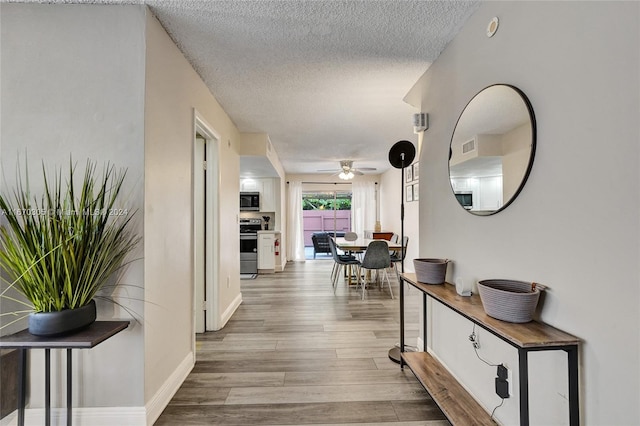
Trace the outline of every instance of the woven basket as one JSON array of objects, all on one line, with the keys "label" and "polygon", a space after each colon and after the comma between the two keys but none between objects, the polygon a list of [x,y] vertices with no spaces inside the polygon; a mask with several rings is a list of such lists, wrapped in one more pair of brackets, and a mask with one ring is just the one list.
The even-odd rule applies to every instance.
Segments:
[{"label": "woven basket", "polygon": [[478,281],[478,290],[485,312],[492,317],[501,320],[514,323],[525,323],[532,320],[539,299],[540,293],[546,287],[533,283],[520,281],[496,279]]},{"label": "woven basket", "polygon": [[449,261],[448,259],[419,258],[413,260],[417,281],[421,283],[432,284],[443,284],[445,281],[446,272]]}]

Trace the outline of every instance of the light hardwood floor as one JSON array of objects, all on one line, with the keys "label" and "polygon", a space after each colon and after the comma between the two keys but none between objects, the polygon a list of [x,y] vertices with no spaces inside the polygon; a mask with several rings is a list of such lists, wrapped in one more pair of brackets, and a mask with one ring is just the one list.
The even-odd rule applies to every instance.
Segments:
[{"label": "light hardwood floor", "polygon": [[[387,357],[388,350],[399,340],[399,318],[398,285],[394,276],[390,274],[396,299],[390,299],[388,291],[373,287],[367,290],[365,301],[361,301],[361,293],[340,279],[335,296],[329,278],[333,261],[317,260],[303,263],[290,263],[284,272],[271,275],[260,275],[257,279],[242,281],[243,303],[223,330],[197,335],[197,361],[195,367],[158,420],[155,425],[342,425],[421,425],[440,426],[449,425],[444,416],[407,368],[402,370]],[[409,306],[407,333],[408,342],[413,343],[418,333],[418,306]]]}]

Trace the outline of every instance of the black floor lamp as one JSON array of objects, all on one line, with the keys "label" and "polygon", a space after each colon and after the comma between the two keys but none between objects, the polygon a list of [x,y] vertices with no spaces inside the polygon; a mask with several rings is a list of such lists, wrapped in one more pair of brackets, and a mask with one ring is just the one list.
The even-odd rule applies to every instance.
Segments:
[{"label": "black floor lamp", "polygon": [[[395,168],[401,169],[401,209],[400,213],[401,223],[401,236],[400,240],[401,246],[401,272],[404,273],[404,260],[405,256],[404,235],[404,199],[405,195],[404,186],[404,171],[405,167],[411,165],[415,157],[416,151],[414,145],[409,141],[403,140],[395,143],[389,151],[389,163]],[[400,348],[394,347],[389,350],[388,356],[393,361],[400,364]],[[401,281],[399,285],[403,285]]]}]

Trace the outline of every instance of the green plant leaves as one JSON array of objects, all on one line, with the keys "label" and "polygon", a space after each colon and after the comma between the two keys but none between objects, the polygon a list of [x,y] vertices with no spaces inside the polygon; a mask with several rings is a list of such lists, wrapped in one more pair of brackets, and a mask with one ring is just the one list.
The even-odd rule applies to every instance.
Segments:
[{"label": "green plant leaves", "polygon": [[0,228],[0,266],[6,274],[10,283],[9,288],[15,288],[31,302],[36,312],[48,312],[81,307],[90,302],[103,285],[113,278],[125,263],[127,256],[141,239],[130,229],[135,212],[118,204],[119,196],[127,171],[117,171],[113,165],[107,164],[101,174],[97,171],[95,162],[88,160],[78,189],[76,168],[70,159],[68,172],[63,180],[62,170],[57,170],[53,179],[48,177],[44,164],[42,168],[44,189],[40,199],[32,196],[29,186],[28,173],[23,178],[19,177],[17,186],[10,198],[0,194],[0,209],[6,218],[7,226]]}]

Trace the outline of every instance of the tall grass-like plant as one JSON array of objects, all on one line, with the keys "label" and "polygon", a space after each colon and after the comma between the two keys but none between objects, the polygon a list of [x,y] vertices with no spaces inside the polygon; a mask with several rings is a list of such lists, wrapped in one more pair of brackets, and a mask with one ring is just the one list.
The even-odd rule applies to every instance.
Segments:
[{"label": "tall grass-like plant", "polygon": [[0,264],[9,285],[0,296],[27,304],[6,294],[13,287],[24,296],[32,306],[33,312],[50,312],[77,308],[87,305],[101,288],[113,278],[125,263],[127,255],[133,250],[139,241],[139,237],[131,230],[134,212],[118,205],[119,197],[127,171],[117,171],[114,165],[107,164],[101,174],[97,171],[95,162],[88,159],[81,184],[77,186],[76,167],[70,159],[68,173],[64,180],[62,170],[56,170],[53,181],[48,177],[43,163],[43,190],[39,197],[33,195],[30,189],[27,169],[23,178],[18,174],[17,186],[9,196],[0,193],[0,211],[4,216],[0,230]]}]

